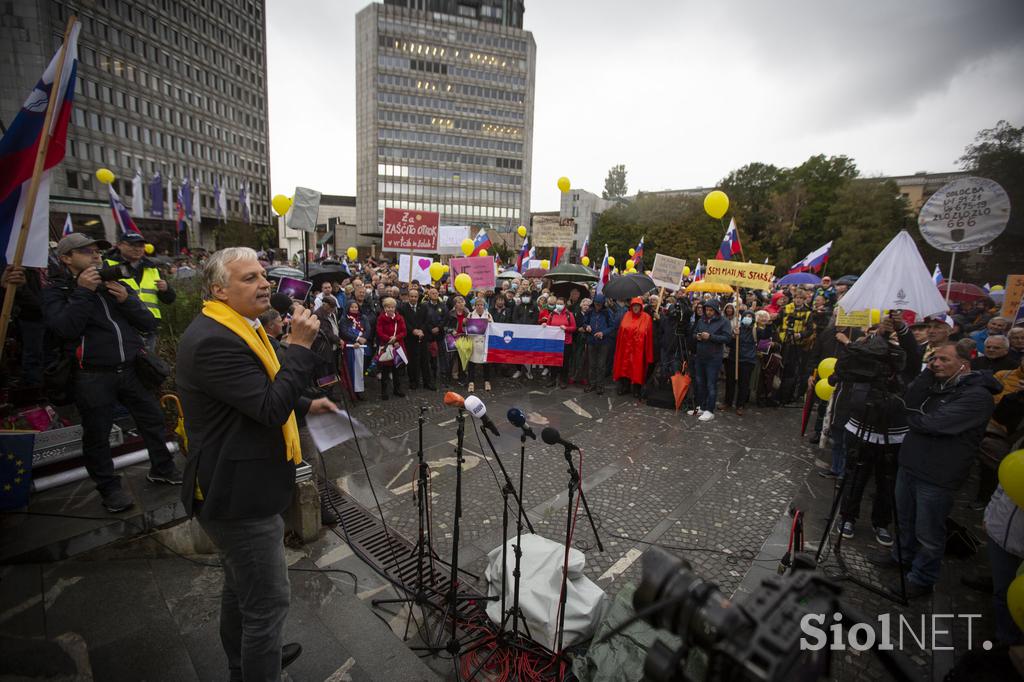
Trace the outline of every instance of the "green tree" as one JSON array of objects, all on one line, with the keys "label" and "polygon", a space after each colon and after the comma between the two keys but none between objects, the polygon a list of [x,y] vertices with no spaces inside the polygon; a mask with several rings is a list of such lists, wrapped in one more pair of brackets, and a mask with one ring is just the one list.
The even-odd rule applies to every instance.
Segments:
[{"label": "green tree", "polygon": [[766,235],[773,218],[772,207],[772,197],[785,179],[785,172],[774,165],[754,162],[730,172],[719,184],[719,188],[729,196],[730,202],[729,211],[736,220],[741,232],[741,240],[746,248],[748,242],[752,245],[759,243]]},{"label": "green tree", "polygon": [[832,251],[834,255],[828,266],[828,271],[837,275],[862,272],[901,229],[911,227],[909,207],[894,181],[864,179],[847,183],[838,191],[829,211],[825,226],[827,234],[835,235]]},{"label": "green tree", "polygon": [[625,197],[628,191],[626,179],[627,172],[624,164],[619,164],[614,166],[609,170],[606,178],[602,195],[603,199],[617,199]]}]

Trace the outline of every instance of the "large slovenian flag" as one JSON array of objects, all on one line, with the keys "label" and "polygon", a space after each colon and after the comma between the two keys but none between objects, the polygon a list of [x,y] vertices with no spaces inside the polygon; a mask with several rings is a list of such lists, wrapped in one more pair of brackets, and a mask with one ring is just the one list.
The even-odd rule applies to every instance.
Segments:
[{"label": "large slovenian flag", "polygon": [[475,238],[473,244],[473,250],[470,256],[479,256],[481,250],[492,248],[492,243],[486,230],[481,228]]},{"label": "large slovenian flag", "polygon": [[598,294],[602,293],[603,287],[609,281],[611,274],[610,264],[608,263],[609,257],[607,244],[606,243],[604,256],[599,271],[599,277],[594,294]]},{"label": "large slovenian flag", "polygon": [[936,264],[932,274],[932,278],[936,286],[941,285],[944,281],[944,277],[941,271],[939,264]]},{"label": "large slovenian flag", "polygon": [[806,272],[810,271],[817,272],[821,270],[828,261],[830,256],[830,250],[833,242],[831,241],[808,254],[805,258],[795,264],[790,268],[789,273]]},{"label": "large slovenian flag", "polygon": [[46,267],[48,259],[50,171],[64,159],[67,133],[71,113],[78,61],[77,42],[81,25],[77,21],[70,31],[60,80],[55,94],[56,98],[49,131],[43,130],[47,106],[53,90],[60,50],[54,56],[0,141],[0,254],[4,263],[13,263],[23,221],[37,153],[44,134],[49,134],[50,138],[30,222],[22,264],[28,267]]},{"label": "large slovenian flag", "polygon": [[530,325],[491,323],[488,327],[486,339],[487,343],[486,363],[517,364],[531,364],[549,366],[561,366],[563,353],[565,346],[565,333],[561,328]]},{"label": "large slovenian flag", "polygon": [[109,199],[114,219],[119,228],[121,237],[133,233],[141,236],[141,232],[134,222],[128,210],[115,190],[112,185],[108,185]]},{"label": "large slovenian flag", "polygon": [[730,223],[716,256],[717,260],[731,260],[733,256],[741,254],[742,250],[734,217]]}]

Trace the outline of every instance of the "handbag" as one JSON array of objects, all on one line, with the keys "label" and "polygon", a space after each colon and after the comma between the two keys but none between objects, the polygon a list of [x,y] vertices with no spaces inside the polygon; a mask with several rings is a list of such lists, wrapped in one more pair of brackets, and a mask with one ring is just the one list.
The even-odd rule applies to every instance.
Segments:
[{"label": "handbag", "polygon": [[393,362],[394,357],[393,354],[393,346],[389,343],[383,348],[381,350],[378,356],[378,362],[382,363]]},{"label": "handbag", "polygon": [[148,353],[145,349],[140,349],[135,358],[134,366],[137,377],[144,387],[151,389],[155,389],[160,387],[171,373],[169,367],[159,356]]}]

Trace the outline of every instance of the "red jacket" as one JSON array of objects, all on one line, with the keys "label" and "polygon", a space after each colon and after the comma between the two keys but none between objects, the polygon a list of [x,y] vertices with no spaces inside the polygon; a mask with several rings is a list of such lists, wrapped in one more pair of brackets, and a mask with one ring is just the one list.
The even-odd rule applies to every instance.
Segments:
[{"label": "red jacket", "polygon": [[[555,311],[550,311],[549,315],[546,321],[547,325],[553,327],[565,326],[565,345],[571,345],[573,341],[573,336],[577,326],[573,315],[569,310],[564,310],[560,313]],[[541,320],[542,324],[546,320]]]},{"label": "red jacket", "polygon": [[[377,319],[376,332],[378,344],[382,346],[390,342],[393,336],[398,341],[400,346],[405,349],[404,339],[406,335],[406,327],[404,319],[400,314],[396,313],[394,318],[390,318],[386,313],[381,313]],[[393,362],[382,362],[381,365],[387,366],[391,366]]]}]

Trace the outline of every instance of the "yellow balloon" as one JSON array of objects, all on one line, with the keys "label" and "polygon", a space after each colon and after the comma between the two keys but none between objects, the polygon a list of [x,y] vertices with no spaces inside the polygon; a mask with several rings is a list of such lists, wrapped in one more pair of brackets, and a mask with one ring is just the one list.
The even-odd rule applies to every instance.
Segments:
[{"label": "yellow balloon", "polygon": [[584,256],[581,258],[581,262],[585,267],[590,265],[590,259],[588,256]]},{"label": "yellow balloon", "polygon": [[834,373],[837,360],[835,356],[822,359],[818,366],[818,376],[823,379],[826,379]]},{"label": "yellow balloon", "polygon": [[518,235],[524,239],[527,235],[527,229],[524,225],[520,225],[517,230]]},{"label": "yellow balloon", "polygon": [[474,246],[473,240],[466,238],[461,243],[460,247],[462,252],[465,256],[469,256],[473,252]]},{"label": "yellow balloon", "polygon": [[615,265],[615,258],[610,256],[609,258],[608,256],[608,265],[614,267]]},{"label": "yellow balloon", "polygon": [[684,277],[688,277],[691,273],[689,266],[684,266],[682,270],[682,274]]},{"label": "yellow balloon", "polygon": [[881,319],[882,314],[881,310],[877,309],[871,309],[869,316],[870,324],[875,325],[879,324]]},{"label": "yellow balloon", "polygon": [[114,173],[110,170],[106,168],[99,168],[95,174],[100,183],[108,185],[114,181],[115,177]]},{"label": "yellow balloon", "polygon": [[1024,450],[1017,450],[1005,456],[998,468],[998,476],[1000,484],[1011,499],[1019,506],[1024,506]]},{"label": "yellow balloon", "polygon": [[635,263],[631,260],[630,260],[626,262],[626,266],[625,267],[626,271],[631,272],[635,271]]},{"label": "yellow balloon", "polygon": [[432,280],[436,281],[440,279],[444,273],[444,267],[441,263],[435,262],[429,266],[429,273]]},{"label": "yellow balloon", "polygon": [[550,265],[550,261],[546,259],[545,259],[541,261],[541,268],[546,270],[548,269]]},{"label": "yellow balloon", "polygon": [[486,249],[481,249],[478,256],[485,257],[489,255]]},{"label": "yellow balloon", "polygon": [[155,252],[155,248],[153,244],[147,243],[146,243],[144,247],[144,251],[146,255],[153,255]]},{"label": "yellow balloon", "polygon": [[992,292],[1000,291],[1004,290],[1004,286],[1002,285],[998,285],[998,284],[990,287],[989,291]]},{"label": "yellow balloon", "polygon": [[282,194],[277,194],[272,199],[272,206],[276,213],[281,216],[286,214],[291,206],[291,200],[286,196]]},{"label": "yellow balloon", "polygon": [[356,260],[358,257],[358,250],[354,247],[349,246],[346,251],[346,255],[349,260]]},{"label": "yellow balloon", "polygon": [[558,179],[557,184],[559,190],[563,193],[568,193],[571,188],[570,180],[567,177],[563,176]]},{"label": "yellow balloon", "polygon": [[824,401],[828,401],[831,397],[834,391],[834,387],[830,385],[827,379],[820,379],[815,386],[815,393],[818,398]]},{"label": "yellow balloon", "polygon": [[444,265],[443,268],[443,273],[448,273],[450,270],[450,266],[448,265]]},{"label": "yellow balloon", "polygon": [[461,273],[454,279],[454,285],[456,290],[460,295],[465,296],[472,290],[472,278],[466,273]]},{"label": "yellow balloon", "polygon": [[1019,575],[1012,581],[1007,590],[1007,605],[1012,618],[1019,628],[1024,628],[1024,575]]},{"label": "yellow balloon", "polygon": [[634,248],[630,248],[628,251],[628,255],[632,258],[635,254],[635,250]]},{"label": "yellow balloon", "polygon": [[706,195],[704,202],[705,211],[713,218],[720,219],[725,215],[728,210],[729,204],[728,196],[723,192],[719,190],[715,190]]}]

